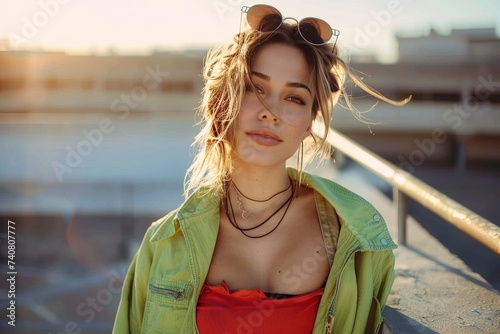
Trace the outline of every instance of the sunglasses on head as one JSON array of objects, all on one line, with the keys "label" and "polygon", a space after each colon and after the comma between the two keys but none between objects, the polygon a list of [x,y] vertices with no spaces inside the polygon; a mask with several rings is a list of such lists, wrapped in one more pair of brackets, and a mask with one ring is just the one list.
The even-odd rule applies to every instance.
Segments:
[{"label": "sunglasses on head", "polygon": [[304,40],[313,45],[322,45],[328,43],[334,35],[335,39],[334,45],[336,44],[340,31],[331,27],[328,23],[321,19],[309,17],[303,19],[298,22],[297,19],[289,17],[283,17],[281,13],[274,7],[267,5],[255,5],[250,7],[246,6],[242,7],[241,12],[247,14],[247,22],[252,29],[262,32],[272,32],[278,29],[285,20],[289,19],[297,22],[297,28],[300,35]]}]

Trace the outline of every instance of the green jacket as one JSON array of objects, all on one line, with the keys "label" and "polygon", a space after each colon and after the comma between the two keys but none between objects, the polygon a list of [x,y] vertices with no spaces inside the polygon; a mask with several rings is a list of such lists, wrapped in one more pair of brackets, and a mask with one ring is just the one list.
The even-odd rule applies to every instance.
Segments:
[{"label": "green jacket", "polygon": [[[113,331],[114,334],[137,333],[172,333],[176,334],[197,333],[195,317],[197,301],[208,271],[218,232],[220,197],[210,195],[200,196],[200,192],[195,192],[178,208],[150,226],[126,276]],[[313,333],[377,333],[383,320],[381,313],[394,279],[394,258],[392,249],[396,248],[388,231],[384,220],[374,207],[361,197],[333,182],[304,172],[303,183],[317,191],[336,209],[341,225],[335,256],[319,307]],[[289,169],[290,177],[297,178],[297,170]]]}]

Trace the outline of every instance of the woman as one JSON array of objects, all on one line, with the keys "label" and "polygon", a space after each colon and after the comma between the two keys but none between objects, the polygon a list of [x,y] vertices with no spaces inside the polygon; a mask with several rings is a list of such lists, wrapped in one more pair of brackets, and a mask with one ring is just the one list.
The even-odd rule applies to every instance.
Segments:
[{"label": "woman", "polygon": [[[127,275],[113,333],[377,333],[383,320],[381,314],[394,277],[392,250],[395,246],[379,213],[364,199],[333,182],[301,171],[305,141],[314,154],[328,153],[325,142],[332,108],[342,90],[342,81],[348,70],[337,54],[335,44],[328,42],[340,34],[324,21],[310,18],[300,21],[284,19],[275,8],[264,5],[242,8],[250,27],[236,35],[234,43],[211,53],[205,66],[204,77],[206,82],[202,107],[205,125],[197,140],[201,148],[189,171],[186,186],[187,199],[180,207],[150,226]],[[298,151],[298,169],[287,168],[285,162]],[[312,130],[316,123],[324,126],[319,137]]]}]

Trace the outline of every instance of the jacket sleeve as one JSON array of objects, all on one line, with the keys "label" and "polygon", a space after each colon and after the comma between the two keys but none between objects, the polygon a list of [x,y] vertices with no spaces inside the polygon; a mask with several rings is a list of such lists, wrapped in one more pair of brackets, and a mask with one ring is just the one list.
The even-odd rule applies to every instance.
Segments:
[{"label": "jacket sleeve", "polygon": [[[369,328],[373,328],[379,332],[382,326],[383,321],[384,321],[382,313],[388,298],[393,283],[395,278],[394,262],[395,260],[394,255],[392,251],[383,251],[383,254],[377,254],[374,267],[378,271],[374,273],[373,297],[379,302],[379,316],[373,317],[374,323],[369,326]],[[376,334],[376,331],[372,332]]]},{"label": "jacket sleeve", "polygon": [[150,241],[150,228],[146,234],[142,243],[139,249],[135,255],[126,275],[122,289],[122,293],[116,316],[112,334],[123,334],[127,333],[134,334],[141,332],[142,323],[148,287],[149,275],[152,259],[152,249]]},{"label": "jacket sleeve", "polygon": [[[378,332],[383,322],[383,317],[382,312],[390,291],[394,278],[394,257],[391,250],[382,250],[378,251],[367,251],[355,253],[354,261],[349,262],[342,276],[342,280],[338,297],[338,304],[336,309],[335,326],[333,332],[348,333],[357,333],[374,334]],[[348,301],[353,298],[357,303]]]},{"label": "jacket sleeve", "polygon": [[381,271],[380,273],[381,281],[376,292],[377,299],[379,300],[382,311],[388,299],[388,297],[391,289],[395,278],[395,272],[394,268],[395,260],[394,253],[391,251],[386,251],[385,257],[380,262]]}]

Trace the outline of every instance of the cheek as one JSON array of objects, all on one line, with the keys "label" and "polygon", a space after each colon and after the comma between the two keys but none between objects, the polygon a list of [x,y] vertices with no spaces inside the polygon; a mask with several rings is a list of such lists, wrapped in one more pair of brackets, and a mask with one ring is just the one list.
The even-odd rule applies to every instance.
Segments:
[{"label": "cheek", "polygon": [[305,131],[309,126],[311,122],[311,114],[309,113],[304,113],[303,111],[300,113],[286,113],[285,111],[281,117],[282,121],[292,127],[303,130]]},{"label": "cheek", "polygon": [[252,113],[252,111],[258,110],[259,106],[261,106],[262,105],[260,101],[255,95],[256,94],[245,94],[245,95],[242,100],[241,104],[240,115],[243,114],[247,115]]},{"label": "cheek", "polygon": [[294,133],[300,136],[309,130],[310,130],[312,120],[312,116],[310,112],[304,111],[302,109],[302,112],[293,114],[294,113],[284,113],[282,117],[282,121],[288,125]]},{"label": "cheek", "polygon": [[312,115],[312,110],[309,109],[309,107],[302,105],[296,105],[292,103],[284,103],[278,112],[279,117],[283,122],[292,127],[297,128],[304,129],[308,128],[311,123]]}]

